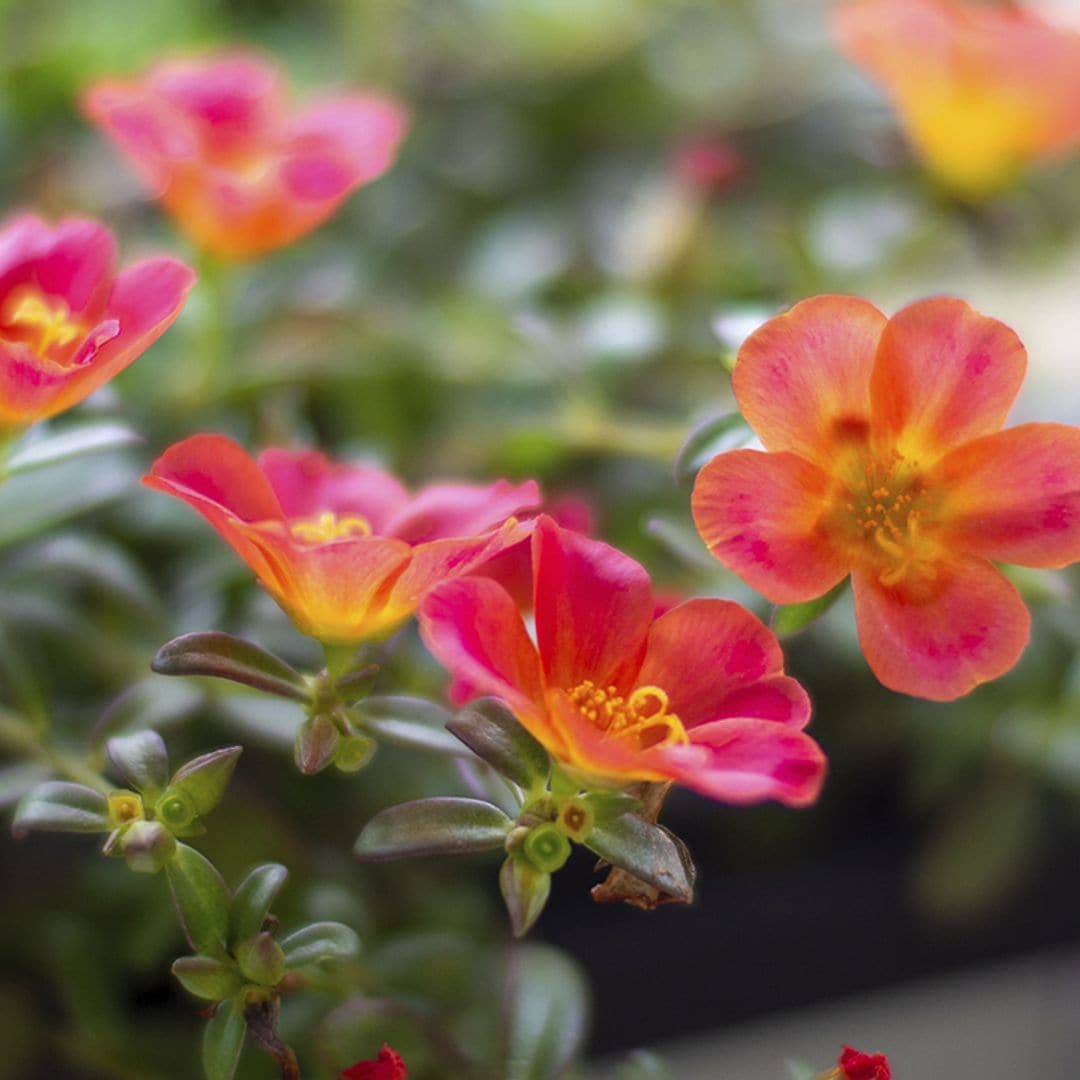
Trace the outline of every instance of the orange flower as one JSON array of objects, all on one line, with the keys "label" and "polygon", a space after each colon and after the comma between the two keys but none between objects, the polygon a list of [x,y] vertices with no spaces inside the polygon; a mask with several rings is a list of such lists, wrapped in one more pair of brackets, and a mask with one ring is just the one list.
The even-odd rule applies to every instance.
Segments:
[{"label": "orange flower", "polygon": [[231,439],[202,433],[172,446],[155,462],[145,484],[181,498],[197,509],[240,555],[301,631],[326,643],[350,643],[389,632],[409,617],[433,585],[470,571],[526,534],[512,515],[538,506],[538,490],[532,480],[516,487],[502,480],[486,487],[458,484],[434,484],[411,496],[395,478],[373,467],[333,464],[319,453],[266,450],[256,461]]},{"label": "orange flower", "polygon": [[238,52],[165,62],[134,81],[106,80],[89,88],[83,103],[86,114],[113,139],[183,228],[203,249],[228,258],[251,258],[295,241],[326,220],[355,188],[381,175],[391,165],[408,123],[404,106],[388,97],[358,93],[324,100],[292,115],[284,110],[278,69],[258,55]]},{"label": "orange flower", "polygon": [[700,472],[692,497],[696,527],[715,556],[775,603],[812,600],[852,575],[856,617],[864,653],[879,680],[892,689],[935,700],[950,700],[1011,669],[1027,644],[1030,618],[1020,596],[992,560],[1052,569],[1080,560],[1080,429],[1058,424],[1034,423],[1000,431],[1026,370],[1026,354],[1014,331],[953,298],[918,301],[889,319],[868,302],[850,296],[819,296],[800,303],[754,332],[741,348],[733,376],[735,394],[745,416],[769,452],[737,450],[718,455]]},{"label": "orange flower", "polygon": [[117,273],[116,243],[107,229],[92,220],[68,219],[51,228],[33,214],[22,214],[0,228],[0,438],[73,406],[130,364],[161,336],[177,317],[196,278],[192,270],[175,259],[160,257],[143,260]]},{"label": "orange flower", "polygon": [[948,187],[967,198],[980,198],[1009,183],[1026,163],[1073,150],[1080,142],[1080,32],[1047,23],[1019,6],[940,0],[854,0],[837,8],[834,20],[841,45],[850,57],[885,87],[917,152]]}]

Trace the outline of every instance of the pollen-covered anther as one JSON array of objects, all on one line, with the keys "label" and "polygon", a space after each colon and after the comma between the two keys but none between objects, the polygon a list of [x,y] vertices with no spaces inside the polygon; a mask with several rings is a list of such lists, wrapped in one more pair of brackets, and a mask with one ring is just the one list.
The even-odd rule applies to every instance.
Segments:
[{"label": "pollen-covered anther", "polygon": [[597,686],[590,680],[585,680],[569,691],[569,696],[582,715],[596,727],[610,736],[637,738],[642,748],[688,743],[689,739],[679,717],[668,711],[669,700],[665,691],[658,687],[649,685],[636,688],[627,698],[623,697],[613,685],[603,688]]},{"label": "pollen-covered anther", "polygon": [[84,328],[72,319],[68,306],[63,300],[45,297],[36,289],[25,287],[13,291],[0,317],[0,336],[27,343],[38,356],[44,356],[55,347],[63,348],[84,335]]},{"label": "pollen-covered anther", "polygon": [[295,538],[309,543],[325,543],[351,537],[361,537],[371,535],[372,530],[369,521],[358,515],[350,515],[339,517],[334,513],[327,511],[320,514],[317,518],[300,520],[290,523],[290,531]]}]

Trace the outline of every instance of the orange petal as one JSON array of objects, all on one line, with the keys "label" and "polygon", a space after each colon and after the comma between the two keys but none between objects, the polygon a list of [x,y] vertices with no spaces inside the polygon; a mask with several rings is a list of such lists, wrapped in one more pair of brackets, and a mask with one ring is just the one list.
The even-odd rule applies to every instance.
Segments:
[{"label": "orange petal", "polygon": [[998,677],[1014,667],[1029,640],[1030,616],[1016,589],[989,562],[977,557],[964,557],[949,565],[941,563],[931,591],[926,586],[885,588],[874,575],[858,570],[853,575],[855,611],[860,641],[867,660],[876,677],[890,689],[929,700],[946,701],[962,696],[984,682]]},{"label": "orange petal", "polygon": [[822,295],[797,303],[790,311],[767,322],[747,339],[740,350],[733,377],[734,391],[743,414],[768,450],[793,452],[818,463],[827,463],[836,442],[866,436],[870,412],[869,387],[874,358],[887,318],[869,302],[852,296]]},{"label": "orange petal", "polygon": [[699,472],[691,500],[696,527],[714,557],[775,603],[803,602],[823,594],[846,577],[850,567],[821,528],[821,518],[828,504],[830,480],[820,468],[791,453],[768,454],[751,450],[735,450],[717,456]]},{"label": "orange petal", "polygon": [[952,517],[944,524],[953,546],[990,559],[1041,568],[1059,568],[1080,560],[1080,428],[1050,423],[1029,423],[970,442],[945,455],[926,482],[945,491]]},{"label": "orange petal", "polygon": [[886,447],[895,446],[905,457],[929,464],[948,449],[1001,429],[1026,371],[1026,351],[1015,333],[1003,323],[980,314],[964,301],[951,298],[935,298],[914,303],[893,316],[883,333],[871,383],[874,436]]}]

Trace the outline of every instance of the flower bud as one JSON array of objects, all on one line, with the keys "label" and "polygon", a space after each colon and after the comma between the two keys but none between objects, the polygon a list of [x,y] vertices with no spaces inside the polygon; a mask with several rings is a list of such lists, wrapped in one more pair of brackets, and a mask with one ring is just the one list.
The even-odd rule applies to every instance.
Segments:
[{"label": "flower bud", "polygon": [[592,830],[595,823],[595,815],[591,807],[584,801],[576,798],[570,800],[561,807],[557,821],[557,826],[571,839],[579,843],[583,842]]},{"label": "flower bud", "polygon": [[359,771],[371,761],[377,749],[377,743],[368,736],[361,734],[354,734],[342,738],[338,744],[334,755],[333,762],[336,768],[343,772],[352,772]]},{"label": "flower bud", "polygon": [[570,841],[553,823],[544,823],[531,830],[525,839],[523,847],[526,857],[537,869],[550,873],[558,870],[565,864],[571,853]]},{"label": "flower bud", "polygon": [[171,793],[160,801],[155,807],[155,816],[171,830],[180,829],[190,824],[196,816],[196,809],[189,800],[179,793]]},{"label": "flower bud", "polygon": [[159,822],[142,820],[132,822],[120,839],[120,850],[131,870],[141,873],[155,873],[161,870],[172,857],[176,849],[176,840],[169,830]]},{"label": "flower bud", "polygon": [[113,827],[120,828],[145,818],[141,796],[134,792],[121,790],[110,793],[108,797],[108,811],[109,819]]}]

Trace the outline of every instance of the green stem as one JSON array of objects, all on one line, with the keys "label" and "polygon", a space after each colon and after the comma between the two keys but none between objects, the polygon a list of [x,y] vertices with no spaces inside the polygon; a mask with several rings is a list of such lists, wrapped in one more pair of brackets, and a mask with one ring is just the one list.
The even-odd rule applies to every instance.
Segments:
[{"label": "green stem", "polygon": [[198,285],[203,305],[202,322],[197,335],[195,354],[183,396],[194,409],[214,400],[219,392],[230,349],[230,307],[232,296],[232,265],[207,252],[201,252],[198,262]]},{"label": "green stem", "polygon": [[115,788],[80,758],[50,746],[43,741],[41,731],[29,722],[18,716],[5,710],[0,710],[0,742],[11,749],[49,765],[57,774],[106,794]]}]

